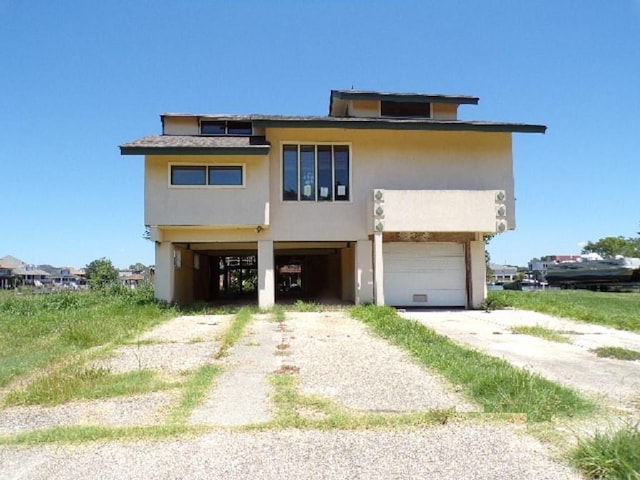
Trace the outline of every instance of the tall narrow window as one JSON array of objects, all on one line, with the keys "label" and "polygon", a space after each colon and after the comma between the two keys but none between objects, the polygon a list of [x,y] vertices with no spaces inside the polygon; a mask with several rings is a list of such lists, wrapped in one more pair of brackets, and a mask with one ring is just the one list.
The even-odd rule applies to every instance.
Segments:
[{"label": "tall narrow window", "polygon": [[346,146],[334,146],[334,160],[335,182],[335,200],[348,201],[350,193],[349,190],[350,181],[349,176],[350,175],[349,170],[349,148]]},{"label": "tall narrow window", "polygon": [[333,200],[333,190],[332,186],[333,182],[332,175],[332,147],[328,145],[318,145],[317,174],[318,179],[317,184],[317,195],[318,201],[329,201]]},{"label": "tall narrow window", "polygon": [[304,145],[300,147],[300,192],[301,190],[300,200],[311,201],[315,201],[315,146],[311,145]]},{"label": "tall narrow window", "polygon": [[283,148],[283,200],[298,200],[298,149],[297,145],[285,145]]}]

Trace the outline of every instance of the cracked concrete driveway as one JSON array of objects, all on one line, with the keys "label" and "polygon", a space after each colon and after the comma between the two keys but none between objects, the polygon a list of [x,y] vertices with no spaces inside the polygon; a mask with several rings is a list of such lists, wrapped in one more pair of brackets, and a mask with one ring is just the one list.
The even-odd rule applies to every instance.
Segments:
[{"label": "cracked concrete driveway", "polygon": [[[640,409],[640,361],[628,361],[598,357],[591,349],[604,346],[615,346],[640,351],[640,335],[633,333],[580,322],[562,319],[530,311],[500,310],[491,312],[475,311],[410,311],[401,313],[406,318],[413,319],[459,343],[467,345],[494,356],[500,357],[517,366],[539,374],[548,379],[592,395],[614,407],[632,411]],[[539,326],[561,332],[569,338],[569,343],[554,342],[528,335],[512,333],[511,328],[518,326]]]},{"label": "cracked concrete driveway", "polygon": [[[282,324],[258,314],[224,360],[214,360],[219,334],[229,325],[229,317],[204,316],[176,318],[141,337],[154,343],[120,348],[102,363],[120,371],[144,362],[145,367],[176,374],[204,362],[219,363],[225,370],[204,401],[188,419],[188,424],[206,426],[208,432],[188,438],[152,441],[102,441],[78,445],[0,446],[0,479],[155,478],[159,479],[260,478],[281,480],[307,478],[402,479],[433,478],[552,479],[581,477],[551,454],[548,446],[528,435],[525,423],[466,420],[437,426],[365,430],[334,429],[322,431],[277,428],[268,424],[276,415],[270,376],[284,367],[296,372],[300,393],[328,399],[349,412],[391,414],[449,408],[462,412],[477,411],[478,407],[462,397],[455,386],[414,363],[407,353],[371,334],[365,326],[342,312],[288,313]],[[461,342],[584,391],[601,394],[610,402],[633,408],[640,364],[599,359],[587,350],[601,341],[640,350],[637,335],[552,319],[527,312],[508,311],[491,313],[459,311],[455,312],[411,312],[403,314]],[[162,425],[172,404],[179,401],[179,392],[172,391],[108,401],[71,402],[57,407],[13,407],[0,410],[0,433],[11,434],[50,426],[86,425],[103,418],[102,425]],[[528,322],[574,331],[574,344],[555,344],[532,337],[511,334],[508,328]],[[258,431],[243,429],[248,425],[262,423],[265,427]]]}]

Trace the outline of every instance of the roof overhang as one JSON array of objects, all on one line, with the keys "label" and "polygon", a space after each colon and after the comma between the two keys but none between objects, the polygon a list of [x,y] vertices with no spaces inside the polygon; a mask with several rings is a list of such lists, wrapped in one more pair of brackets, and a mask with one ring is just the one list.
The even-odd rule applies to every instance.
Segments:
[{"label": "roof overhang", "polygon": [[269,128],[277,127],[282,128],[329,128],[352,129],[399,130],[438,131],[465,131],[488,132],[524,133],[545,133],[547,127],[542,125],[496,122],[468,121],[447,121],[416,119],[370,119],[350,117],[314,117],[310,118],[304,117],[296,118],[291,117],[287,118],[279,118],[254,120],[254,125],[258,127]]},{"label": "roof overhang", "polygon": [[209,136],[199,135],[195,136],[177,135],[161,135],[157,136],[148,136],[120,146],[121,155],[253,155],[264,156],[269,154],[270,144],[262,137],[249,137]]}]

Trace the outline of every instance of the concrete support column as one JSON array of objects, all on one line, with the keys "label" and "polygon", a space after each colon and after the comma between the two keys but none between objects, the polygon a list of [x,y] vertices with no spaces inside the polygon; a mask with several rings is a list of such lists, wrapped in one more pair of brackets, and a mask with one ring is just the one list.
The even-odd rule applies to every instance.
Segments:
[{"label": "concrete support column", "polygon": [[169,302],[174,302],[175,273],[174,260],[174,251],[171,242],[155,242],[155,271],[154,284],[155,298]]},{"label": "concrete support column", "polygon": [[469,300],[469,307],[475,309],[480,309],[487,295],[486,277],[485,245],[483,240],[470,242],[471,291],[471,297]]},{"label": "concrete support column", "polygon": [[262,240],[258,242],[258,303],[260,308],[266,309],[272,307],[275,303],[275,287],[274,264],[274,249],[272,240]]},{"label": "concrete support column", "polygon": [[367,239],[357,241],[355,246],[356,250],[355,255],[355,304],[370,303],[374,301],[373,282],[372,249],[371,241]]},{"label": "concrete support column", "polygon": [[374,283],[375,301],[376,305],[381,306],[385,305],[384,288],[383,242],[382,232],[374,232]]}]

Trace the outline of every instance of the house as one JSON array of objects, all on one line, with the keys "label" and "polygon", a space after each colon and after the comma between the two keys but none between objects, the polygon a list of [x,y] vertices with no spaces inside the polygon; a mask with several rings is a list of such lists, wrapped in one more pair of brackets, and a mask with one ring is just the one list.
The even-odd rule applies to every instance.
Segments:
[{"label": "house", "polygon": [[368,302],[401,306],[479,308],[486,296],[485,235],[515,228],[515,212],[512,143],[512,133],[545,133],[546,126],[516,123],[458,120],[458,107],[478,104],[478,97],[348,90],[333,90],[330,95],[328,116],[194,114],[168,113],[161,115],[162,134],[144,137],[120,146],[122,155],[145,155],[145,223],[155,244],[155,293],[159,299],[183,303],[243,297],[258,299],[259,307],[268,307],[290,293],[293,285],[299,298],[328,299],[357,304]]},{"label": "house", "polygon": [[505,282],[509,282],[514,281],[517,275],[517,267],[515,266],[493,264],[493,263],[489,265],[491,272],[491,281],[497,284],[501,284]]},{"label": "house", "polygon": [[10,255],[0,258],[0,288],[6,289],[10,288],[14,288],[21,285],[31,285],[40,287],[49,278],[49,273],[37,267]]}]

